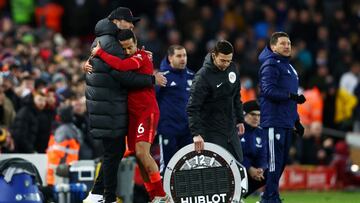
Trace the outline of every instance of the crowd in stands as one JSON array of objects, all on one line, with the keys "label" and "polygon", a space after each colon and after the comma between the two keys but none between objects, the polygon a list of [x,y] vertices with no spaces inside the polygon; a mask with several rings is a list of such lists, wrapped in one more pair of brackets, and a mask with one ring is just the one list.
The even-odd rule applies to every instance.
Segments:
[{"label": "crowd in stands", "polygon": [[291,1],[255,0],[131,0],[127,1],[105,0],[0,0],[0,63],[1,71],[0,84],[0,124],[3,132],[11,134],[12,139],[4,139],[2,152],[37,153],[44,153],[50,137],[58,126],[57,110],[63,106],[72,106],[74,113],[74,124],[82,131],[80,154],[80,159],[95,158],[101,154],[101,148],[98,142],[87,135],[87,124],[84,90],[85,86],[84,72],[80,69],[89,56],[95,23],[118,6],[127,6],[138,16],[142,17],[135,30],[140,44],[153,53],[155,68],[159,67],[169,45],[180,44],[186,48],[188,56],[188,67],[195,71],[199,69],[206,53],[212,48],[217,39],[226,39],[234,45],[234,60],[242,76],[242,98],[243,102],[256,98],[259,66],[257,57],[268,41],[269,33],[280,30],[288,32],[292,41],[293,53],[291,62],[298,73],[303,93],[308,101],[299,108],[300,116],[305,128],[305,136],[297,138],[291,151],[289,163],[314,164],[331,164],[337,142],[342,139],[326,133],[322,129],[329,128],[345,132],[350,131],[360,132],[360,87],[359,83],[360,65],[360,1],[324,0],[295,0]]}]

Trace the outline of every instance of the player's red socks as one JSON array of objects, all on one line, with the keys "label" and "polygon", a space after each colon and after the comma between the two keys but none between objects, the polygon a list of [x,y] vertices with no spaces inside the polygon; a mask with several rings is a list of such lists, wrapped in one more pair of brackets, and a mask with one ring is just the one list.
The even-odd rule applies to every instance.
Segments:
[{"label": "player's red socks", "polygon": [[165,191],[164,191],[162,182],[161,177],[159,172],[152,172],[154,173],[150,173],[149,176],[150,182],[144,182],[144,187],[145,185],[146,190],[148,193],[150,200],[153,200],[155,196],[157,196],[162,197],[166,195]]},{"label": "player's red socks", "polygon": [[155,189],[157,188],[154,188],[153,184],[149,182],[144,182],[144,185],[147,192],[149,196],[150,200],[153,200],[156,195],[155,194]]},{"label": "player's red socks", "polygon": [[155,189],[155,196],[159,196],[162,197],[166,195],[165,191],[164,191],[162,182],[160,174],[160,172],[152,172],[154,173],[149,173],[149,178],[153,188]]}]

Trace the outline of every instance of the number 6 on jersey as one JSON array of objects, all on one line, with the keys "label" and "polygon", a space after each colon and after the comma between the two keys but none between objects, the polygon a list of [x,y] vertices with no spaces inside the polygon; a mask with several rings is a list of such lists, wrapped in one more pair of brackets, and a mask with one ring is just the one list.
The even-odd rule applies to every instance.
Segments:
[{"label": "number 6 on jersey", "polygon": [[138,131],[137,129],[138,134],[140,134],[144,133],[144,130],[143,123],[140,123],[138,127]]}]

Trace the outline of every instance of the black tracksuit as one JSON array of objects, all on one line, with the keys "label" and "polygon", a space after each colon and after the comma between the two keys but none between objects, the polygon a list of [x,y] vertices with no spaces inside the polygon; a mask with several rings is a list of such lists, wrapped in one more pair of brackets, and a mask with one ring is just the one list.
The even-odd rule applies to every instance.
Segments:
[{"label": "black tracksuit", "polygon": [[239,72],[233,63],[224,71],[219,70],[214,64],[210,54],[208,54],[205,59],[203,66],[196,74],[191,89],[191,93],[187,109],[189,117],[189,124],[193,136],[201,135],[205,142],[209,142],[217,144],[228,150],[240,163],[242,160],[242,152],[239,137],[237,134],[236,124],[245,122],[243,120],[242,104],[240,98],[240,87]]}]

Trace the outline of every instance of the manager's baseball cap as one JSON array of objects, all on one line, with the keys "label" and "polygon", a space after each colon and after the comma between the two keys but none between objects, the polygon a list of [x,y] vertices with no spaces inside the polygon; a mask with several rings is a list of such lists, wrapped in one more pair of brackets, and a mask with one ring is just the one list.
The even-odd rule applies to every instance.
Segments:
[{"label": "manager's baseball cap", "polygon": [[125,20],[129,22],[135,23],[139,21],[140,21],[140,17],[134,17],[130,9],[125,7],[119,7],[112,11],[108,17],[109,20],[117,19],[120,20]]}]

